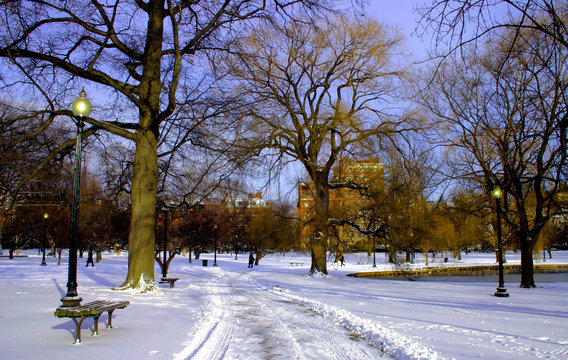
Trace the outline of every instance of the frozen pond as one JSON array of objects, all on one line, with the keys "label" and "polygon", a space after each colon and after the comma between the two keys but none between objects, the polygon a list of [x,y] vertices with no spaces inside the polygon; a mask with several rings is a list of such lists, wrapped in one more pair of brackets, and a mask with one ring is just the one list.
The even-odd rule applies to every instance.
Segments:
[{"label": "frozen pond", "polygon": [[[424,276],[420,277],[416,276],[412,276],[409,280],[414,281],[441,282],[454,282],[458,283],[463,282],[490,283],[498,284],[498,274],[493,275],[485,275],[481,276],[477,275],[473,276]],[[535,273],[534,276],[535,282],[538,288],[539,283],[553,283],[568,282],[568,273]],[[504,274],[504,280],[506,287],[517,286],[520,284],[521,274]],[[409,279],[404,277],[395,277],[391,278],[375,278],[382,280],[398,280]]]}]

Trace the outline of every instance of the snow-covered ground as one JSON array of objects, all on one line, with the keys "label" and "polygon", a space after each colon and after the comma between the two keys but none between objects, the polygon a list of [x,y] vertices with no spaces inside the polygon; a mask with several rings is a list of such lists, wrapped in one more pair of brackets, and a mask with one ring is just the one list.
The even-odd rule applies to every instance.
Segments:
[{"label": "snow-covered ground", "polygon": [[[372,259],[365,254],[347,254],[345,267],[329,264],[330,275],[325,277],[307,277],[310,261],[309,254],[270,255],[261,260],[260,266],[247,269],[247,255],[218,255],[218,267],[212,267],[212,253],[201,256],[209,261],[209,267],[203,267],[201,260],[188,264],[188,257],[177,256],[171,264],[169,275],[181,278],[172,289],[160,284],[160,292],[151,294],[132,294],[110,290],[124,280],[128,255],[103,254],[103,262],[86,269],[86,259],[79,259],[78,292],[85,302],[97,299],[130,300],[130,307],[114,312],[113,329],[105,329],[107,316],[102,314],[97,338],[90,336],[94,321],[87,319],[83,324],[83,344],[73,345],[74,322],[69,318],[54,318],[53,313],[66,293],[67,271],[66,257],[60,267],[54,258],[48,258],[48,266],[40,266],[41,258],[33,251],[26,251],[27,256],[13,259],[0,257],[0,358],[5,359],[341,359],[376,359],[381,357],[399,359],[568,359],[568,273],[536,277],[537,289],[519,289],[519,277],[506,277],[509,298],[495,298],[496,277],[470,278],[419,279],[415,281],[345,277],[346,273],[372,270]],[[458,264],[495,264],[493,254],[470,253]],[[545,263],[568,263],[568,252],[555,252]],[[378,269],[389,269],[382,254],[377,254]],[[518,263],[518,254],[507,253],[508,264]],[[423,259],[417,259],[417,266],[423,265]],[[291,262],[304,263],[292,268]],[[156,279],[161,278],[157,265]]]}]

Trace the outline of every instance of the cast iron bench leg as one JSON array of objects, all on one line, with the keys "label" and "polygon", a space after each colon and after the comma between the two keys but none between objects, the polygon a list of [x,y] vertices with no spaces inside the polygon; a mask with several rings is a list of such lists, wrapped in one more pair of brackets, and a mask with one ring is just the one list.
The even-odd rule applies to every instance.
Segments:
[{"label": "cast iron bench leg", "polygon": [[91,335],[96,336],[98,335],[98,322],[100,315],[99,313],[98,315],[94,317],[94,325],[93,334]]},{"label": "cast iron bench leg", "polygon": [[81,317],[80,320],[78,318],[74,318],[74,317],[72,318],[75,323],[76,327],[75,340],[75,344],[80,344],[81,342],[81,327],[83,320],[84,322],[85,317]]},{"label": "cast iron bench leg", "polygon": [[107,328],[112,328],[112,313],[113,313],[115,309],[113,309],[108,311],[108,323]]}]

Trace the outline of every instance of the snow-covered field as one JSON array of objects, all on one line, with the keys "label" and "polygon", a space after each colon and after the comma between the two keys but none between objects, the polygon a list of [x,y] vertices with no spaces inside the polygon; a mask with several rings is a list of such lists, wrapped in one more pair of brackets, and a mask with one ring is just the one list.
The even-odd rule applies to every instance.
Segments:
[{"label": "snow-covered field", "polygon": [[[297,254],[269,255],[251,270],[247,268],[248,255],[218,255],[218,267],[211,267],[213,254],[206,254],[201,257],[209,260],[209,267],[203,267],[201,260],[188,264],[188,257],[177,256],[171,264],[169,275],[180,278],[173,289],[161,284],[159,293],[133,294],[110,290],[124,280],[128,255],[103,254],[103,262],[86,269],[86,259],[79,259],[78,292],[85,302],[97,299],[130,300],[130,307],[114,312],[113,329],[106,329],[107,314],[101,316],[98,337],[89,336],[94,322],[88,318],[83,324],[83,344],[73,345],[74,322],[69,318],[54,318],[53,313],[66,293],[67,259],[59,267],[54,258],[48,258],[48,267],[40,266],[41,258],[33,250],[14,260],[0,257],[0,359],[368,359],[386,358],[405,359],[568,359],[568,273],[537,277],[537,289],[520,289],[518,277],[506,277],[509,298],[495,298],[496,277],[477,278],[473,281],[453,277],[437,281],[384,280],[346,277],[346,273],[371,270],[372,259],[365,254],[346,254],[346,266],[329,265],[330,276],[308,277],[310,255]],[[492,254],[469,253],[459,264],[494,264],[496,257]],[[568,252],[555,252],[545,263],[568,263]],[[383,254],[377,254],[378,269],[388,269]],[[507,253],[508,264],[518,263],[518,254]],[[300,262],[304,265],[291,267],[291,262]],[[156,279],[161,278],[157,265]],[[418,267],[424,259],[417,259]]]}]

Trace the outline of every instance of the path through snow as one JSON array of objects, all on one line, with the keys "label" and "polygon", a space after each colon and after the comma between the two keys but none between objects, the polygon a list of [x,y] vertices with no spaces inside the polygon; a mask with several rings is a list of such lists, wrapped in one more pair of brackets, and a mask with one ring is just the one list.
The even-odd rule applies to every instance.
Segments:
[{"label": "path through snow", "polygon": [[188,359],[314,359],[319,358],[343,360],[352,359],[364,359],[389,358],[377,348],[370,345],[356,334],[351,333],[344,327],[337,325],[331,320],[297,301],[280,295],[261,286],[246,272],[226,272],[220,270],[206,285],[208,300],[202,321],[196,326],[197,331],[189,336],[191,340],[186,344],[184,349],[175,356],[175,360]]}]

